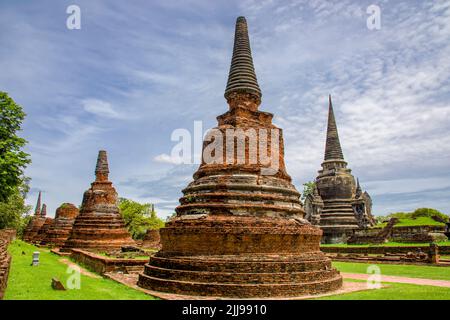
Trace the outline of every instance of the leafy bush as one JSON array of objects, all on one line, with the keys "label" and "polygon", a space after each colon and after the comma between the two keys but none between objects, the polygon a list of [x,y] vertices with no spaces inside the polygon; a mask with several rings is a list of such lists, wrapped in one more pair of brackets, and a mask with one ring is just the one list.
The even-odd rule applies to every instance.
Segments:
[{"label": "leafy bush", "polygon": [[147,230],[152,229],[158,229],[164,227],[164,221],[158,217],[151,204],[147,203],[141,204],[135,201],[129,199],[121,198],[119,200],[119,208],[124,221],[127,228],[130,233],[135,240],[144,238]]}]

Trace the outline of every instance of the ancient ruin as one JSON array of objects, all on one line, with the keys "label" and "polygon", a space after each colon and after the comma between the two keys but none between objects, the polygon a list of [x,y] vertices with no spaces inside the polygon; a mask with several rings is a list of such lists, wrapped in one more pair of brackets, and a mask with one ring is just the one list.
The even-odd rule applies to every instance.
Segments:
[{"label": "ancient ruin", "polygon": [[160,230],[162,249],[150,259],[139,279],[138,285],[151,290],[189,295],[237,297],[285,297],[328,292],[340,288],[342,284],[342,278],[319,248],[322,231],[304,219],[304,211],[299,199],[300,194],[292,184],[284,164],[284,150],[281,130],[272,124],[272,113],[258,111],[261,100],[261,92],[255,75],[248,34],[247,23],[244,17],[238,17],[236,24],[233,54],[225,96],[230,110],[216,118],[219,126],[210,131],[204,141],[202,162],[191,183],[184,189],[180,204],[176,209],[177,215]]},{"label": "ancient ruin", "polygon": [[56,211],[55,215],[55,219],[46,232],[46,236],[41,240],[41,245],[45,245],[55,247],[62,247],[69,236],[73,226],[75,219],[78,215],[79,211],[77,207],[70,203],[63,203]]},{"label": "ancient ruin", "polygon": [[352,235],[355,230],[365,229],[375,224],[375,220],[371,212],[372,204],[371,199],[368,193],[362,191],[359,180],[356,183],[351,171],[347,167],[347,163],[344,159],[339,139],[331,98],[330,95],[329,102],[328,125],[324,161],[315,182],[316,188],[312,194],[308,195],[305,202],[306,218],[313,224],[319,226],[324,232],[322,240],[323,243],[345,243],[348,237]]},{"label": "ancient ruin", "polygon": [[2,229],[0,232],[0,300],[2,300],[7,286],[8,279],[11,262],[11,257],[7,250],[8,245],[11,241],[15,239],[16,235],[16,231],[12,229]]},{"label": "ancient ruin", "polygon": [[91,184],[91,188],[84,193],[83,199],[80,211],[74,222],[70,235],[62,248],[62,251],[69,251],[74,248],[106,252],[120,251],[122,246],[135,245],[135,243],[126,229],[118,207],[118,196],[116,191],[111,182],[108,180],[109,170],[106,151],[99,151],[95,172],[96,180]]},{"label": "ancient ruin", "polygon": [[142,243],[142,247],[145,248],[160,248],[160,230],[158,229],[148,229]]},{"label": "ancient ruin", "polygon": [[441,242],[449,240],[445,234],[445,225],[430,225],[408,226],[396,226],[400,219],[395,218],[391,218],[385,227],[381,228],[372,228],[356,231],[353,235],[349,237],[347,243],[350,244],[378,244],[390,241],[401,243],[420,243]]},{"label": "ancient ruin", "polygon": [[32,242],[35,243],[39,244],[45,237],[47,233],[48,230],[53,223],[53,218],[47,217],[45,216],[47,215],[46,204],[43,204],[41,211],[41,216],[46,218],[44,223],[35,236],[33,237]]},{"label": "ancient ruin", "polygon": [[39,192],[39,193],[35,210],[34,216],[32,217],[24,231],[23,236],[23,240],[29,242],[33,242],[39,231],[46,221],[46,211],[42,212],[41,203],[41,192]]}]

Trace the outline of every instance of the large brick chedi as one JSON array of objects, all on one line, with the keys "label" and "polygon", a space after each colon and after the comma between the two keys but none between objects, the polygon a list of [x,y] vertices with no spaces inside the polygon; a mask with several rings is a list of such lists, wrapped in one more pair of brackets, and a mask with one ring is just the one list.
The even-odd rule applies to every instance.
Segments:
[{"label": "large brick chedi", "polygon": [[120,251],[122,246],[135,245],[135,243],[126,229],[118,207],[118,196],[116,191],[111,182],[108,180],[109,170],[106,151],[99,151],[95,172],[96,180],[91,184],[91,188],[84,193],[82,204],[80,211],[74,222],[70,235],[61,251],[67,251],[74,248],[87,249],[86,250],[107,252]]},{"label": "large brick chedi", "polygon": [[70,203],[64,203],[59,207],[57,209],[55,215],[55,219],[46,232],[46,234],[41,241],[41,245],[46,245],[54,247],[62,247],[69,236],[71,232],[75,219],[78,215],[79,211],[77,207]]},{"label": "large brick chedi", "polygon": [[261,93],[254,70],[245,18],[240,16],[237,20],[232,61],[225,96],[230,109],[218,118],[218,126],[209,132],[204,141],[202,162],[192,181],[184,190],[174,217],[160,230],[162,249],[150,259],[139,279],[138,285],[151,290],[191,295],[238,297],[282,297],[321,293],[337,289],[342,285],[342,278],[319,248],[322,231],[305,220],[303,208],[299,200],[299,195],[285,169],[282,133],[272,122],[272,114],[258,110],[261,100]]},{"label": "large brick chedi", "polygon": [[375,220],[371,213],[372,204],[370,196],[367,192],[362,192],[359,182],[355,180],[344,158],[339,138],[332,102],[330,95],[329,100],[328,122],[327,131],[324,161],[316,179],[316,188],[312,194],[307,197],[305,204],[307,215],[307,219],[316,225],[320,226],[324,233],[322,240],[323,243],[341,243],[346,242],[348,237],[356,230],[368,228],[374,224]]}]

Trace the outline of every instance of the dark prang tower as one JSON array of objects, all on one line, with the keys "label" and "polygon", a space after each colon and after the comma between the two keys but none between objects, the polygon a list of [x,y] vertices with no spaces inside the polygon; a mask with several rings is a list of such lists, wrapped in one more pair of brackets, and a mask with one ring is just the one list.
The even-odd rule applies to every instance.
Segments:
[{"label": "dark prang tower", "polygon": [[[261,100],[261,93],[254,70],[248,34],[247,23],[244,17],[238,17],[236,27],[233,54],[225,95],[229,108],[227,112],[217,117],[218,125],[204,141],[202,162],[192,181],[183,191],[176,217],[172,218],[160,232],[162,249],[150,259],[139,279],[138,285],[150,290],[190,295],[237,297],[282,297],[321,293],[338,289],[342,284],[342,276],[331,266],[331,262],[320,250],[319,245],[322,231],[304,219],[304,211],[299,199],[300,194],[292,184],[284,164],[284,150],[281,130],[272,124],[272,113],[258,111]],[[243,137],[243,159],[239,156],[239,149],[224,142],[229,138],[238,140]],[[215,146],[214,161],[206,160],[210,146]],[[249,134],[244,137],[233,135],[240,130]],[[269,155],[269,161],[263,161],[262,155]],[[267,137],[269,144],[263,143]]]},{"label": "dark prang tower", "polygon": [[324,233],[322,243],[339,243],[346,242],[348,237],[353,234],[353,231],[366,228],[374,224],[374,220],[371,214],[371,202],[368,193],[363,194],[359,182],[355,185],[355,180],[344,158],[339,138],[331,97],[329,95],[329,102],[328,121],[325,152],[324,161],[316,179],[316,183],[317,193],[315,198],[308,197],[305,205],[307,209],[307,219],[313,223],[320,226]]}]

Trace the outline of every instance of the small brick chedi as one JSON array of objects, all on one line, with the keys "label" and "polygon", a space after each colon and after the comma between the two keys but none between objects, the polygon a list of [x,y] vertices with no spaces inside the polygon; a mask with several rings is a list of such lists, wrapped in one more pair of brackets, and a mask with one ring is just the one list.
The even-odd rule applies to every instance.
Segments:
[{"label": "small brick chedi", "polygon": [[306,218],[314,225],[320,226],[324,233],[322,240],[323,243],[345,243],[349,237],[357,230],[365,229],[375,224],[375,220],[371,212],[372,204],[371,198],[367,192],[363,193],[358,180],[356,182],[351,172],[347,167],[347,163],[344,159],[339,139],[332,103],[330,95],[329,104],[328,123],[324,161],[315,182],[316,186],[312,194],[308,195],[305,202]]},{"label": "small brick chedi", "polygon": [[91,184],[91,188],[84,193],[83,199],[80,211],[74,222],[70,235],[61,251],[68,251],[73,248],[84,249],[92,251],[98,251],[109,252],[120,251],[122,246],[136,245],[126,229],[118,207],[118,196],[116,191],[112,184],[108,179],[109,171],[106,151],[99,151],[95,172],[96,180]]},{"label": "small brick chedi", "polygon": [[46,235],[48,230],[49,229],[53,222],[53,218],[50,217],[46,217],[47,215],[47,208],[46,204],[43,204],[41,211],[41,216],[45,217],[45,221],[41,228],[39,230],[36,235],[33,239],[32,242],[39,244]]},{"label": "small brick chedi", "polygon": [[319,245],[322,231],[304,219],[304,211],[299,199],[300,194],[292,184],[284,165],[283,141],[281,131],[272,124],[272,114],[258,110],[261,100],[261,93],[254,70],[245,17],[238,17],[236,25],[233,55],[225,96],[230,109],[218,118],[218,127],[210,130],[204,141],[202,162],[192,181],[184,190],[174,217],[160,230],[162,249],[150,259],[138,281],[139,286],[156,291],[198,296],[249,297],[283,297],[322,293],[338,289],[342,284],[342,276],[331,266],[331,262],[320,250]]},{"label": "small brick chedi", "polygon": [[33,242],[36,237],[37,236],[39,231],[45,223],[46,221],[46,210],[41,210],[46,208],[45,207],[41,207],[41,192],[39,192],[34,214],[33,216],[26,227],[23,234],[23,240],[29,242]]},{"label": "small brick chedi", "polygon": [[69,236],[73,226],[75,219],[78,215],[79,211],[77,207],[70,203],[64,203],[57,209],[55,215],[55,219],[46,232],[46,234],[41,241],[41,245],[46,245],[54,247],[62,247]]}]

